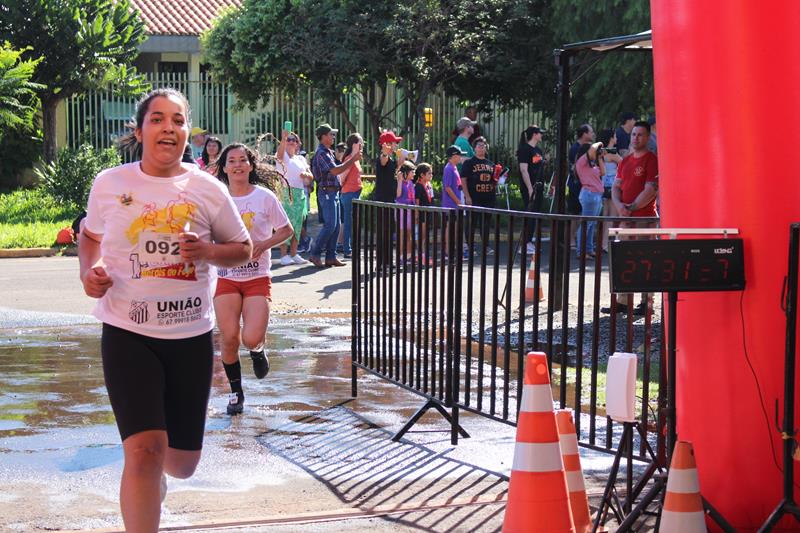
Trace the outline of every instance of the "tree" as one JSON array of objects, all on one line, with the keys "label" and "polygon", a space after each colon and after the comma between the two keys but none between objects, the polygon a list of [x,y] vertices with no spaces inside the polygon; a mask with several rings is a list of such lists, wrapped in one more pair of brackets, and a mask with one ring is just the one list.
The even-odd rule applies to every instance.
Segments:
[{"label": "tree", "polygon": [[31,80],[42,85],[36,91],[42,107],[43,149],[45,161],[53,161],[56,155],[56,109],[60,101],[71,96],[114,83],[133,93],[145,91],[147,87],[143,80],[130,65],[138,54],[138,46],[145,38],[143,25],[136,10],[132,8],[128,0],[9,0],[0,4],[0,41],[6,40],[13,46],[24,50],[22,58],[42,57]]},{"label": "tree", "polygon": [[2,140],[4,132],[17,128],[30,128],[33,124],[35,96],[35,90],[42,88],[30,80],[40,59],[22,60],[22,51],[13,49],[9,43],[1,43],[0,48],[0,140]]},{"label": "tree", "polygon": [[[573,69],[573,79],[585,72],[583,76],[574,82],[571,103],[572,115],[578,124],[592,119],[596,129],[616,126],[618,115],[624,111],[632,111],[644,116],[654,110],[654,94],[652,54],[647,52],[623,52],[619,53],[606,53],[601,60],[592,66],[596,57],[589,53],[580,54]],[[584,2],[578,9],[572,0],[552,0],[550,23],[555,39],[555,47],[562,44],[637,33],[650,28],[650,15],[649,2],[630,2],[626,0],[611,0],[604,2]]]},{"label": "tree", "polygon": [[277,89],[294,96],[310,87],[330,108],[336,110],[351,130],[356,130],[348,104],[348,97],[358,97],[372,125],[373,134],[378,135],[378,128],[389,116],[383,109],[392,66],[390,56],[385,51],[392,45],[385,30],[393,4],[385,0],[366,2],[351,0],[285,0],[273,2],[246,0],[240,9],[230,11],[218,19],[212,29],[203,36],[204,59],[214,77],[229,84],[243,105],[254,106],[269,99]]}]

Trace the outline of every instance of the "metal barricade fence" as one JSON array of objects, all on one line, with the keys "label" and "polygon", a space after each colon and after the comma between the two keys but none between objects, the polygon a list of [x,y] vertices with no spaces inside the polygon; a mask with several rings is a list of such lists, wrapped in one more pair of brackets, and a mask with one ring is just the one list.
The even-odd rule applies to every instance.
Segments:
[{"label": "metal barricade fence", "polygon": [[[614,453],[614,423],[604,415],[604,385],[606,360],[615,351],[635,352],[639,358],[638,414],[653,439],[662,422],[654,415],[662,372],[661,298],[657,295],[644,299],[645,307],[634,308],[632,297],[626,297],[627,313],[600,313],[604,303],[614,312],[619,304],[609,290],[608,277],[602,273],[609,261],[600,251],[605,228],[629,222],[630,218],[587,217],[539,214],[473,207],[454,210],[360,201],[354,202],[352,315],[353,395],[357,395],[357,369],[370,372],[424,397],[425,403],[394,438],[399,438],[430,408],[435,408],[451,422],[451,439],[454,444],[467,433],[459,426],[459,409],[515,426],[523,377],[524,355],[529,351],[544,351],[549,359],[555,399],[561,408],[573,408],[581,445]],[[598,252],[594,257],[576,253],[568,244],[575,233],[583,244],[593,234]],[[532,241],[536,252],[528,254],[528,242]],[[645,458],[643,444],[639,443],[639,458]],[[658,219],[636,219],[642,222],[654,222]]]}]

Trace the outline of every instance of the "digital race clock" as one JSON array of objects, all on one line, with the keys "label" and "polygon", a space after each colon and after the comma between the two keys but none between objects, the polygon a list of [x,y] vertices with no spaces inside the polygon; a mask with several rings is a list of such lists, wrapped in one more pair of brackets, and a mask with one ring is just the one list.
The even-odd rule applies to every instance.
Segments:
[{"label": "digital race clock", "polygon": [[614,293],[643,292],[722,291],[736,291],[745,289],[743,241],[737,238],[719,239],[679,239],[611,241],[610,263],[611,288]]}]

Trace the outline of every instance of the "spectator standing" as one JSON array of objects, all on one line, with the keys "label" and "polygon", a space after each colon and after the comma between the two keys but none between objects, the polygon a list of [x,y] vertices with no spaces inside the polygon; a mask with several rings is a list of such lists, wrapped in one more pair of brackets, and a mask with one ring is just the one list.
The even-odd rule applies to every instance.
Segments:
[{"label": "spectator standing", "polygon": [[[603,145],[605,149],[603,158],[605,167],[605,175],[602,176],[604,190],[603,195],[603,205],[602,216],[613,217],[619,216],[611,198],[611,194],[613,183],[616,178],[618,165],[622,159],[616,147],[616,135],[614,129],[606,129],[601,131],[598,139]],[[604,231],[602,237],[602,251],[607,253],[608,247],[608,232]]]},{"label": "spectator standing", "polygon": [[[657,217],[656,202],[658,194],[658,166],[657,157],[648,148],[650,125],[645,121],[640,121],[635,123],[631,133],[630,152],[621,162],[618,167],[618,173],[612,189],[612,199],[621,217],[631,217],[631,221],[624,223],[623,227],[644,227],[648,225],[636,222],[635,217]],[[645,314],[647,294],[642,293],[642,303],[634,310],[634,314]],[[627,304],[617,304],[617,312],[628,312]],[[604,308],[600,310],[609,314],[611,308]]]},{"label": "spectator standing", "polygon": [[462,198],[463,194],[462,187],[462,182],[458,168],[458,166],[465,154],[458,146],[453,145],[446,149],[446,154],[447,162],[443,170],[442,187],[442,197],[441,206],[447,208],[457,208],[463,203]]},{"label": "spectator standing", "polygon": [[215,163],[222,149],[222,144],[219,138],[213,136],[209,136],[206,141],[200,158],[196,162],[201,169],[212,174],[216,174],[216,168]]},{"label": "spectator standing", "polygon": [[454,142],[455,146],[459,147],[464,154],[458,167],[460,173],[462,170],[463,162],[475,155],[473,145],[470,141],[475,129],[476,123],[468,117],[463,117],[457,121],[456,128],[457,136]]},{"label": "spectator standing", "polygon": [[[545,131],[536,125],[532,125],[522,132],[517,156],[521,177],[520,189],[524,204],[525,211],[538,213],[542,212],[542,208],[544,196],[544,154],[539,145]],[[535,250],[530,238],[526,232],[523,239],[527,244],[527,252],[532,254]],[[530,228],[531,232],[535,231],[535,227]],[[526,231],[528,224],[526,222]]]},{"label": "spectator standing", "polygon": [[628,111],[620,113],[619,120],[619,125],[616,129],[617,147],[621,152],[622,156],[626,155],[629,148],[630,140],[630,135],[637,118],[634,112]]},{"label": "spectator standing", "polygon": [[[602,195],[604,191],[601,177],[605,174],[601,141],[590,145],[584,145],[579,149],[575,169],[582,186],[579,197],[583,216],[592,217],[599,216],[602,210]],[[585,252],[590,258],[595,256],[595,234],[596,221],[588,221],[587,226],[587,241],[584,247],[582,240],[582,231],[577,234],[577,255],[579,259]]]},{"label": "spectator standing", "polygon": [[[361,152],[355,152],[341,164],[337,164],[331,149],[338,131],[326,123],[319,126],[315,132],[319,143],[312,162],[312,171],[318,188],[317,193],[323,213],[323,225],[313,245],[310,257],[310,261],[319,268],[346,265],[337,258],[335,250],[339,227],[339,189],[339,176],[362,158]],[[320,259],[323,252],[325,253],[325,263]]]},{"label": "spectator standing", "polygon": [[285,242],[280,243],[281,265],[304,264],[308,262],[298,254],[298,247],[303,223],[308,213],[308,204],[306,194],[306,185],[314,180],[307,161],[299,152],[300,138],[296,133],[283,130],[277,152],[276,157],[288,183],[288,190],[282,190],[282,205],[291,223],[293,230],[291,237]]},{"label": "spectator standing", "polygon": [[[342,186],[341,193],[341,201],[343,216],[343,252],[345,258],[352,258],[352,239],[353,201],[359,199],[362,189],[362,168],[358,160],[343,175],[341,182]],[[363,138],[357,133],[349,135],[346,141],[346,147],[343,156],[345,160],[353,153],[362,151],[363,143]]]},{"label": "spectator standing", "polygon": [[202,158],[202,153],[205,147],[208,135],[207,131],[199,127],[194,127],[191,131],[191,142],[190,144],[192,161]]},{"label": "spectator standing", "polygon": [[[427,163],[422,163],[416,167],[414,180],[415,182],[415,197],[416,205],[423,207],[430,207],[434,205],[434,191],[431,184],[433,173],[431,165]],[[424,212],[419,212],[417,218],[417,225],[419,248],[423,264],[429,264],[427,249],[427,237],[426,218]]]},{"label": "spectator standing", "polygon": [[384,131],[379,137],[380,152],[377,157],[374,164],[376,177],[376,184],[374,194],[374,200],[387,203],[394,203],[396,195],[396,180],[395,175],[400,164],[405,160],[401,154],[400,160],[396,160],[394,156],[399,144],[404,138],[396,136],[393,131]]},{"label": "spectator standing", "polygon": [[[416,205],[415,187],[414,180],[416,167],[411,161],[405,161],[400,167],[397,173],[396,180],[396,203],[404,205]],[[412,236],[414,231],[414,212],[410,210],[400,210],[400,229],[399,238],[397,244],[406,261],[411,257]]]},{"label": "spectator standing", "polygon": [[[497,182],[495,178],[495,164],[486,157],[489,145],[484,137],[478,137],[474,143],[474,156],[466,160],[463,164],[461,173],[467,186],[464,190],[466,204],[478,207],[494,208],[496,204],[496,192]],[[471,212],[467,218],[472,218],[471,223],[465,221],[465,231],[468,244],[474,235],[474,230],[477,223],[481,223],[481,240],[487,254],[494,253],[488,245],[489,223],[484,224],[485,217],[472,216],[475,214]]]},{"label": "spectator standing", "polygon": [[648,144],[648,148],[651,152],[657,156],[657,137],[656,120],[656,116],[653,114],[647,119],[651,129]]}]

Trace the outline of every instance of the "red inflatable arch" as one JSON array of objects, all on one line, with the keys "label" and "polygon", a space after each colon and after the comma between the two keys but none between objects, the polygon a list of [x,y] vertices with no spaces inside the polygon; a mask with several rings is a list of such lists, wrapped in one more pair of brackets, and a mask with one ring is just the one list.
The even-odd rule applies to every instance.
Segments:
[{"label": "red inflatable arch", "polygon": [[[800,186],[795,127],[800,126],[800,44],[800,0],[774,0],[761,4],[748,1],[651,0],[651,5],[662,217],[662,227],[739,227],[745,242],[747,287],[745,293],[686,293],[680,296],[677,336],[678,438],[693,441],[703,494],[738,531],[755,531],[781,499],[781,439],[775,428],[774,402],[782,397],[785,318],[780,305],[782,282],[787,269],[788,223],[800,220]],[[777,530],[799,529],[796,520],[784,517]],[[761,388],[761,398],[745,355],[744,344]]]}]

